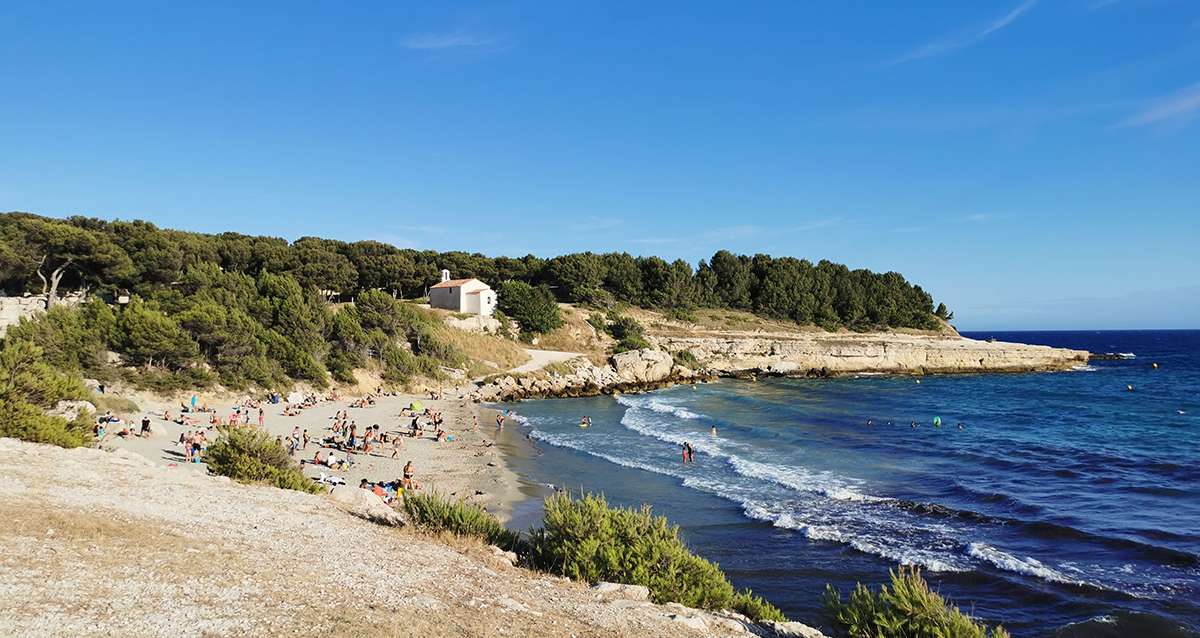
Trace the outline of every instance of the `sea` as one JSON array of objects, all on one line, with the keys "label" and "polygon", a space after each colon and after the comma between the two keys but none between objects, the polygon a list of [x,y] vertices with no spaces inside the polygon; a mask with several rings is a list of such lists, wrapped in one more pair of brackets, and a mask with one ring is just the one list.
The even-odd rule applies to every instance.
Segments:
[{"label": "sea", "polygon": [[[529,401],[500,406],[517,414],[503,435],[505,445],[523,447],[512,463],[533,497],[558,489],[604,493],[611,503],[630,506],[646,503],[676,524],[695,552],[719,563],[737,587],[751,587],[796,620],[828,629],[821,606],[827,583],[845,594],[858,582],[877,588],[898,565],[918,565],[933,588],[965,611],[988,623],[1001,623],[1015,636],[1198,636],[1200,622],[1200,331],[967,332],[967,337],[1075,348],[1114,355],[1067,372],[910,377],[866,375],[833,379],[726,380],[641,394]],[[540,499],[532,498],[515,509],[515,525],[536,523]],[[695,450],[694,463],[683,464],[680,446],[687,441]],[[583,416],[591,417],[592,427],[578,427]]]}]

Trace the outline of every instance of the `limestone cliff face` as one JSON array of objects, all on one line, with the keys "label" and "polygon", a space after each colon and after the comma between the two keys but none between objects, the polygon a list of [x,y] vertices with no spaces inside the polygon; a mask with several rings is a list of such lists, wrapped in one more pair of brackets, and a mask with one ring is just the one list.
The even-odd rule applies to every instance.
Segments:
[{"label": "limestone cliff face", "polygon": [[[857,373],[917,374],[1050,371],[1070,369],[1087,363],[1089,354],[1083,351],[1024,344],[979,341],[952,335],[814,333],[794,334],[675,336],[651,336],[655,348],[616,354],[606,366],[595,366],[582,357],[571,361],[570,373],[539,376],[507,375],[482,383],[472,396],[481,401],[503,401],[534,397],[579,396],[643,390],[719,376],[762,374],[805,376],[832,376]],[[675,364],[671,352],[689,351],[699,362],[699,371]]]},{"label": "limestone cliff face", "polygon": [[670,351],[690,351],[703,366],[720,374],[755,373],[829,375],[869,372],[899,374],[1048,371],[1069,369],[1087,363],[1088,352],[1024,344],[980,341],[954,336],[895,334],[837,334],[815,333],[800,335],[729,336],[659,336],[654,338],[658,347]]},{"label": "limestone cliff face", "polygon": [[607,365],[596,366],[582,356],[567,362],[572,371],[565,374],[553,373],[544,376],[516,375],[501,376],[481,384],[472,397],[481,401],[504,401],[535,397],[587,396],[608,392],[645,390],[697,379],[707,375],[675,364],[669,352],[653,349],[644,349],[615,354]]}]

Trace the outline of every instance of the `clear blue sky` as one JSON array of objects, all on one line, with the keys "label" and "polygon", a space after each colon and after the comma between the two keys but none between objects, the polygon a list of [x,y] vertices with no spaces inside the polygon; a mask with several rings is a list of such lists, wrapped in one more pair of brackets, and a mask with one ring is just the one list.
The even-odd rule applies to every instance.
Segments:
[{"label": "clear blue sky", "polygon": [[0,10],[0,210],[147,219],[161,225],[196,230],[381,240],[404,246],[515,255],[617,250],[699,260],[718,248],[841,261],[853,267],[900,271],[954,309],[961,329],[1200,327],[1200,4],[1191,0],[1007,0],[968,2],[554,2],[448,3],[216,2],[194,3],[8,2]]}]

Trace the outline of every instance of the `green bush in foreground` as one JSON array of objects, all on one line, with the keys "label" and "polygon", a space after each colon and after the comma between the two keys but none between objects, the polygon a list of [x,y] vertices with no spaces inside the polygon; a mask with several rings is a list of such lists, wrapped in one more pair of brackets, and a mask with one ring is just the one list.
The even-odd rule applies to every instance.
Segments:
[{"label": "green bush in foreground", "polygon": [[903,568],[891,573],[891,587],[884,585],[874,594],[860,582],[845,603],[834,588],[827,586],[825,606],[836,628],[851,638],[1008,638],[1009,634],[1001,627],[989,629],[947,602],[939,595],[931,590],[916,568]]},{"label": "green bush in foreground", "polygon": [[69,448],[89,445],[93,439],[88,414],[81,414],[74,422],[62,417],[47,415],[44,410],[54,407],[60,400],[81,399],[87,394],[81,381],[76,375],[65,374],[46,362],[44,350],[33,342],[9,339],[0,350],[0,435],[32,442],[56,445]]},{"label": "green bush in foreground", "polygon": [[458,535],[478,538],[489,544],[520,553],[526,549],[519,533],[506,529],[500,522],[477,505],[454,499],[436,492],[422,494],[414,493],[406,493],[403,499],[404,508],[412,522],[417,526],[436,531],[446,531]]},{"label": "green bush in foreground", "polygon": [[655,603],[676,602],[692,607],[714,610],[733,609],[755,620],[784,620],[783,613],[748,591],[738,593],[717,565],[692,553],[679,537],[678,529],[661,516],[654,516],[648,506],[636,509],[610,507],[603,496],[587,495],[577,498],[561,493],[546,499],[544,510],[544,528],[531,533],[530,561],[537,567],[591,583],[606,581],[647,586]]},{"label": "green bush in foreground", "polygon": [[226,426],[219,428],[220,437],[209,447],[203,458],[212,472],[241,482],[269,484],[281,488],[311,493],[324,491],[321,486],[303,475],[298,466],[289,456],[285,448],[266,432],[250,427]]}]

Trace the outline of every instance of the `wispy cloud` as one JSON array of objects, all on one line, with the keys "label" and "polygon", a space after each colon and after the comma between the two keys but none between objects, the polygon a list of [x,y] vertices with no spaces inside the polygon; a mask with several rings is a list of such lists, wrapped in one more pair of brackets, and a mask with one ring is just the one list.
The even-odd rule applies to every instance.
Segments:
[{"label": "wispy cloud", "polygon": [[1004,15],[994,20],[980,28],[967,33],[945,38],[931,42],[915,49],[887,63],[886,66],[894,66],[924,59],[944,54],[976,44],[991,35],[1011,25],[1036,5],[1038,0],[1027,0]]},{"label": "wispy cloud", "polygon": [[611,217],[590,216],[569,226],[570,230],[578,232],[590,232],[614,228],[622,224],[623,220],[619,218]]},{"label": "wispy cloud", "polygon": [[438,33],[431,32],[410,34],[401,39],[399,44],[408,49],[422,51],[435,51],[451,49],[474,49],[498,46],[502,42],[494,36],[462,30]]},{"label": "wispy cloud", "polygon": [[631,243],[645,245],[662,245],[678,243],[681,238],[673,237],[645,237],[643,238],[636,238],[629,240]]},{"label": "wispy cloud", "polygon": [[848,222],[845,218],[839,216],[820,219],[816,220],[788,228],[787,230],[791,232],[808,232],[838,226]]},{"label": "wispy cloud", "polygon": [[1179,124],[1184,123],[1194,117],[1200,108],[1200,83],[1197,83],[1171,96],[1157,100],[1147,108],[1121,122],[1118,126],[1123,127],[1139,127],[1151,125],[1174,123]]},{"label": "wispy cloud", "polygon": [[432,233],[440,233],[444,232],[445,228],[440,226],[432,225],[401,225],[397,226],[388,226],[393,230],[403,232]]},{"label": "wispy cloud", "polygon": [[996,219],[995,215],[988,213],[975,213],[960,217],[957,221],[964,223],[980,223],[990,221]]}]

